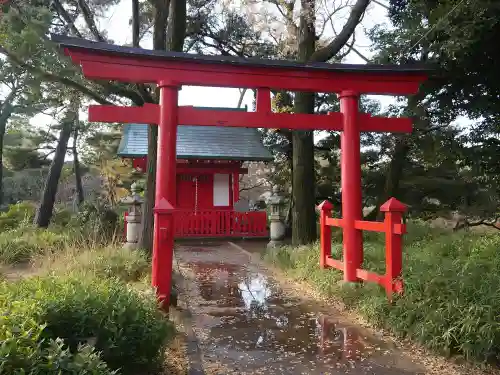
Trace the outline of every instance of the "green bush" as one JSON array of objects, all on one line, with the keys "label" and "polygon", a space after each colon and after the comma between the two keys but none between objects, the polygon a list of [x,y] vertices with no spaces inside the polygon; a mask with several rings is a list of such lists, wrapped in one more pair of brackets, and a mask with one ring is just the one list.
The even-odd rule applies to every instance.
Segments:
[{"label": "green bush", "polygon": [[112,237],[116,232],[118,228],[118,214],[106,203],[102,201],[95,202],[85,202],[81,205],[80,210],[73,220],[73,224],[92,232],[96,234],[99,234],[104,237]]},{"label": "green bush", "polygon": [[51,226],[54,225],[64,227],[68,225],[71,222],[73,215],[72,211],[66,208],[62,207],[54,207],[53,216],[52,214],[51,222]]},{"label": "green bush", "polygon": [[31,223],[35,215],[36,207],[34,203],[30,202],[21,202],[17,204],[10,205],[8,211],[4,212],[0,214],[0,231],[4,231],[16,228],[20,226],[24,223]]},{"label": "green bush", "polygon": [[8,306],[2,306],[4,311],[0,316],[0,374],[18,375],[32,374],[100,375],[110,375],[114,374],[91,346],[85,345],[80,346],[72,353],[61,338],[43,340],[45,325],[39,323],[31,317],[36,307],[32,304],[25,304],[17,302]]},{"label": "green bush", "polygon": [[45,340],[63,339],[73,353],[77,353],[78,346],[85,343],[92,344],[101,354],[102,358],[111,369],[120,369],[124,373],[144,372],[158,367],[162,361],[163,349],[165,345],[174,335],[173,325],[159,312],[154,296],[141,295],[116,279],[102,279],[75,277],[63,277],[30,278],[11,284],[3,283],[0,289],[0,294],[5,297],[0,310],[8,311],[17,306],[33,306],[24,312],[25,319],[31,319],[39,325],[46,324],[40,336]]},{"label": "green bush", "polygon": [[[375,325],[382,326],[398,335],[412,338],[435,350],[445,354],[461,354],[468,359],[496,362],[500,360],[500,278],[500,258],[497,253],[500,248],[500,236],[493,234],[454,233],[431,229],[423,225],[410,224],[404,241],[403,270],[405,293],[390,306],[381,287],[371,284],[361,284],[356,288],[343,288],[340,282],[342,274],[335,270],[320,270],[318,266],[319,249],[317,245],[298,249],[286,248],[266,254],[266,259],[289,272],[292,276],[309,282],[324,294],[341,296],[348,307],[356,309]],[[384,236],[371,233],[365,237],[365,260],[363,268],[381,273],[384,273]],[[341,245],[335,242],[332,250],[336,258],[340,257]]]},{"label": "green bush", "polygon": [[0,233],[0,263],[9,264],[14,264],[29,261],[33,256],[50,252],[56,252],[61,250],[66,245],[67,239],[63,234],[59,234],[48,230],[32,228],[31,226],[10,230]]}]

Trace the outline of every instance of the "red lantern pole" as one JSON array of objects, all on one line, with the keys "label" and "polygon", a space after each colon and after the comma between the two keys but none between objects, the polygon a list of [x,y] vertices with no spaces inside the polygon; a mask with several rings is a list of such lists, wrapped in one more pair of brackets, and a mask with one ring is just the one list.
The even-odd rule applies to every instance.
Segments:
[{"label": "red lantern pole", "polygon": [[176,199],[176,144],[178,117],[178,86],[170,82],[160,82],[160,113],[158,135],[157,168],[156,177],[154,235],[152,269],[152,285],[157,288],[157,295],[164,308],[168,309],[170,298],[172,275],[174,236],[172,215],[173,205]]},{"label": "red lantern pole", "polygon": [[357,281],[356,273],[356,269],[360,268],[363,261],[362,236],[361,231],[355,228],[355,222],[362,219],[362,211],[361,202],[362,198],[361,189],[360,142],[359,111],[359,94],[352,91],[344,91],[339,95],[340,101],[340,108],[343,115],[343,131],[341,134],[341,176],[342,198],[343,233],[344,249],[344,281],[349,282]]}]

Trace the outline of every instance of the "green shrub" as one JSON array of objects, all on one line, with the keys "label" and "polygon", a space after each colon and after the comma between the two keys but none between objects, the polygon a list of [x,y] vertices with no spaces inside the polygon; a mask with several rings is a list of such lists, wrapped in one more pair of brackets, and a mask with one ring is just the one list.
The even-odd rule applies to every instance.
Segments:
[{"label": "green shrub", "polygon": [[16,228],[20,226],[24,223],[31,223],[35,215],[36,207],[35,203],[29,202],[21,202],[16,204],[10,205],[8,211],[4,212],[0,214],[0,231],[4,231]]},{"label": "green shrub", "polygon": [[49,252],[57,252],[66,246],[67,239],[64,235],[52,232],[48,230],[28,227],[21,228],[10,230],[0,233],[0,263],[9,264],[19,263],[29,261],[33,256]]},{"label": "green shrub", "polygon": [[[404,239],[403,270],[406,292],[391,305],[387,301],[382,288],[372,284],[361,284],[356,288],[343,288],[341,283],[342,273],[335,270],[320,270],[318,266],[319,249],[317,245],[297,249],[287,248],[266,254],[266,259],[285,269],[295,278],[306,280],[324,294],[341,296],[348,306],[356,309],[375,325],[382,326],[399,335],[409,337],[422,343],[430,348],[445,354],[462,354],[468,359],[492,361],[500,361],[500,274],[500,258],[497,253],[500,248],[500,235],[492,234],[454,233],[431,229],[420,224],[409,225],[409,232]],[[365,238],[365,260],[363,268],[380,273],[384,273],[384,244],[383,235],[368,234]],[[332,250],[336,259],[340,257],[341,245],[334,242]]]},{"label": "green shrub", "polygon": [[72,353],[61,338],[45,340],[43,338],[45,326],[32,319],[26,317],[33,313],[34,305],[18,303],[10,306],[8,310],[0,315],[0,374],[18,375],[32,374],[100,375],[110,375],[114,374],[91,346],[85,345],[80,346]]},{"label": "green shrub", "polygon": [[54,210],[51,220],[51,226],[54,225],[64,227],[66,226],[71,222],[73,215],[72,211],[66,208],[62,207],[55,207]]},{"label": "green shrub", "polygon": [[100,201],[95,202],[85,202],[81,205],[80,210],[73,220],[71,224],[81,229],[88,234],[105,239],[109,239],[114,236],[118,229],[118,215],[107,203]]},{"label": "green shrub", "polygon": [[159,312],[154,296],[141,295],[116,279],[103,279],[75,277],[64,278],[60,277],[32,278],[11,284],[3,283],[0,292],[5,298],[0,304],[4,304],[3,310],[9,310],[16,305],[33,306],[24,314],[26,319],[32,319],[38,324],[45,324],[41,337],[46,340],[61,338],[67,343],[72,353],[76,353],[78,346],[86,343],[93,344],[111,369],[120,369],[124,373],[144,372],[160,365],[165,344],[174,336],[174,329],[168,320]]}]

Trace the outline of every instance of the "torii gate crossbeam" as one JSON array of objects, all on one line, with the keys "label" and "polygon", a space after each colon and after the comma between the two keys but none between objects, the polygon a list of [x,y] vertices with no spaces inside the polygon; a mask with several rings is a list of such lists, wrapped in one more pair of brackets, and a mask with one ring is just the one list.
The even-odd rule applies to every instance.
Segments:
[{"label": "torii gate crossbeam", "polygon": [[[413,95],[417,93],[420,84],[427,79],[428,69],[419,66],[319,64],[304,64],[286,61],[247,59],[145,50],[140,48],[122,47],[75,38],[52,36],[73,60],[81,66],[84,76],[91,79],[115,80],[132,83],[156,83],[160,91],[160,104],[148,104],[138,107],[92,106],[89,111],[89,121],[159,124],[156,188],[156,196],[152,281],[160,299],[168,306],[171,284],[173,245],[173,233],[170,214],[176,195],[176,130],[178,125],[228,126],[314,130],[337,130],[342,132],[341,141],[342,199],[344,255],[344,281],[357,281],[356,270],[360,268],[363,260],[362,232],[354,223],[362,218],[361,199],[360,132],[411,132],[412,125],[410,119],[373,117],[359,112],[359,99],[361,94]],[[253,113],[205,110],[178,106],[178,91],[184,85],[248,88],[257,89],[257,111]],[[287,114],[271,113],[270,89],[280,90],[339,93],[341,108],[340,112],[326,115],[306,114]]]}]

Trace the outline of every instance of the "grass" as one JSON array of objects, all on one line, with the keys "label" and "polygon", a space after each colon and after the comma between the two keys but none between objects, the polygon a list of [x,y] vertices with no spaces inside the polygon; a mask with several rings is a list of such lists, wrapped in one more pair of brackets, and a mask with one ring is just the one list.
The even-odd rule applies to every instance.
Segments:
[{"label": "grass", "polygon": [[83,251],[77,247],[69,247],[58,253],[49,253],[33,259],[34,268],[45,274],[67,274],[88,275],[101,278],[111,278],[116,277],[125,282],[135,282],[143,280],[148,275],[150,268],[150,262],[147,256],[143,251],[126,249],[119,245],[110,245],[103,248],[88,248]]},{"label": "grass", "polygon": [[[403,273],[406,293],[390,306],[382,289],[374,284],[361,284],[356,288],[342,286],[341,273],[335,270],[320,270],[318,266],[319,249],[317,244],[308,247],[294,248],[289,247],[265,254],[266,260],[281,268],[293,278],[307,282],[324,295],[340,297],[348,307],[357,311],[375,326],[383,327],[396,335],[413,339],[434,350],[447,355],[463,355],[466,359],[498,363],[500,359],[500,273],[500,236],[496,234],[476,234],[468,232],[451,233],[443,230],[431,229],[424,224],[410,223],[404,240]],[[365,236],[365,269],[384,273],[384,236],[371,233]],[[333,245],[333,257],[340,258],[341,246],[338,242]]]}]

